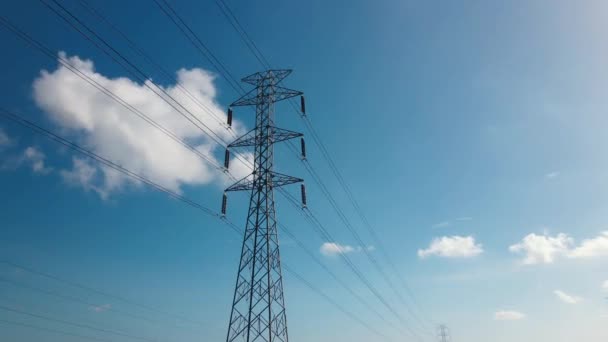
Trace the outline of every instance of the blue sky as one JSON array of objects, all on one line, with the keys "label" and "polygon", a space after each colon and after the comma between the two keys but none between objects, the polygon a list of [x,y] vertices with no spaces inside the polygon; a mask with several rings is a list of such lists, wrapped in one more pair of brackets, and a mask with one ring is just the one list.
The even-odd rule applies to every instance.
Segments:
[{"label": "blue sky", "polygon": [[[230,1],[229,5],[273,66],[295,69],[285,85],[306,92],[308,115],[397,267],[430,321],[449,325],[454,341],[571,341],[576,338],[592,342],[606,341],[608,278],[607,157],[604,153],[608,80],[605,2],[599,1],[347,1]],[[191,319],[185,321],[62,284],[3,263],[0,267],[0,306],[167,341],[208,341],[225,339],[241,240],[220,222],[160,193],[126,180],[20,126],[0,120],[1,258]],[[217,211],[227,179],[157,133],[87,85],[76,82],[67,71],[2,28],[0,38],[3,43],[0,107],[14,111]],[[419,326],[360,250],[374,244],[316,146],[309,140],[309,159],[367,245],[359,246],[296,158],[284,147],[277,147],[277,170],[307,179],[310,206],[336,239],[323,241],[283,198],[277,195],[278,217],[310,250],[394,325],[400,324],[331,251],[339,249],[348,255],[416,331],[433,330]],[[197,133],[124,70],[63,23],[38,1],[0,4],[2,15],[43,43],[95,77],[220,161],[223,150]],[[238,95],[151,1],[90,1],[170,73],[181,71],[179,79],[219,116]],[[378,337],[315,294],[290,274],[284,275],[290,337],[295,341],[376,341]],[[212,0],[207,2],[176,0],[175,8],[237,79],[261,69]],[[289,239],[282,235],[282,260],[329,296],[395,342],[416,340],[385,323],[349,295]],[[88,15],[76,0],[65,3],[170,91],[177,90],[100,22]],[[46,321],[0,309],[1,319],[120,341],[130,339]],[[0,323],[1,334],[12,341],[81,341],[71,337]],[[307,133],[302,121],[286,104],[280,104],[276,124]],[[241,227],[245,224],[246,194],[230,195],[229,218]],[[236,109],[237,133],[252,128],[251,110]],[[30,290],[27,286],[77,297],[94,305],[64,300]],[[370,252],[382,260],[378,245]],[[324,242],[340,248],[322,249]],[[421,332],[424,341],[435,338]]]}]

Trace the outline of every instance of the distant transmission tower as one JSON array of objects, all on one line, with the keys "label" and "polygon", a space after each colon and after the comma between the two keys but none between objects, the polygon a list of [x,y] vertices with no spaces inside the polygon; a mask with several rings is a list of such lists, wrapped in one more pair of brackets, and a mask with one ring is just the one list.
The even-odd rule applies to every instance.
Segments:
[{"label": "distant transmission tower", "polygon": [[[255,160],[252,174],[230,186],[224,191],[250,191],[251,195],[243,243],[227,337],[228,342],[236,341],[251,342],[255,341],[288,342],[288,336],[281,270],[274,195],[273,188],[304,181],[297,178],[274,172],[273,147],[274,143],[295,138],[301,138],[302,153],[305,158],[304,143],[300,133],[274,127],[274,104],[282,100],[301,95],[301,92],[279,86],[280,82],[290,74],[292,70],[268,70],[245,77],[241,80],[256,87],[230,106],[256,106],[256,127],[230,144],[228,148],[252,146],[255,148]],[[229,168],[230,153],[227,148],[224,167]],[[222,202],[222,214],[225,215],[227,198],[225,193]],[[306,204],[305,187],[301,184],[302,204]],[[228,125],[232,126],[232,108],[228,112]],[[304,97],[300,101],[304,112]]]},{"label": "distant transmission tower", "polygon": [[449,342],[450,340],[449,331],[446,325],[440,325],[438,328],[438,338],[439,342]]}]

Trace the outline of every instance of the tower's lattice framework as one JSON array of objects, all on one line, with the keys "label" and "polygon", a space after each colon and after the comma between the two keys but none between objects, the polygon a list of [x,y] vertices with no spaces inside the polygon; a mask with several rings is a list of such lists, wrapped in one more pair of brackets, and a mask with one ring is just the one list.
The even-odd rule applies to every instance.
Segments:
[{"label": "tower's lattice framework", "polygon": [[449,342],[450,340],[449,330],[447,326],[445,325],[440,325],[437,330],[439,342]]},{"label": "tower's lattice framework", "polygon": [[[303,136],[299,133],[274,127],[274,104],[282,100],[301,95],[301,92],[279,86],[280,82],[291,73],[291,70],[268,70],[245,77],[242,81],[254,85],[255,88],[233,103],[230,107],[245,106],[256,106],[256,123],[253,129],[229,145],[228,148],[254,146],[255,152],[253,172],[226,189],[226,192],[235,191],[250,191],[250,200],[243,243],[227,337],[228,342],[236,341],[243,342],[264,341],[288,342],[288,337],[280,258],[274,195],[273,188],[303,181],[301,179],[274,172],[273,147],[274,143]],[[226,197],[224,197],[222,212],[225,212]],[[229,124],[232,120],[232,113],[229,112]]]}]

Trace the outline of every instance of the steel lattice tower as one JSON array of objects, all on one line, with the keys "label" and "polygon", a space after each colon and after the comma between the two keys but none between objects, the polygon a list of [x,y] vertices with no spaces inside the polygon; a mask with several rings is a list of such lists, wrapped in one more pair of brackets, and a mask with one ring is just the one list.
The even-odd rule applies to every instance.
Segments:
[{"label": "steel lattice tower", "polygon": [[[273,188],[304,181],[297,178],[274,172],[273,147],[274,143],[303,136],[299,133],[274,127],[274,104],[282,100],[301,95],[301,92],[279,86],[280,82],[291,73],[291,70],[268,70],[245,77],[241,80],[256,87],[233,103],[230,107],[245,106],[256,106],[256,127],[227,146],[233,148],[251,146],[255,148],[254,172],[226,189],[226,192],[235,191],[250,191],[251,194],[241,255],[227,337],[227,342],[238,341],[248,342],[259,341],[288,342],[288,337],[280,258],[274,195]],[[222,212],[225,212],[226,197],[224,197]],[[226,152],[226,165],[228,166],[229,152]],[[231,109],[229,115],[229,124],[232,120]]]},{"label": "steel lattice tower", "polygon": [[438,336],[439,342],[450,342],[449,331],[446,325],[440,325],[438,328]]}]

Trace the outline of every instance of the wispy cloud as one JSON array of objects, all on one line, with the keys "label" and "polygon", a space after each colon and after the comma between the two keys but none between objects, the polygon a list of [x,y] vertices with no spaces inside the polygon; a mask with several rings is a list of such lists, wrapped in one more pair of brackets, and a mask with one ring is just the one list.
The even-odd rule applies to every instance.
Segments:
[{"label": "wispy cloud", "polygon": [[606,292],[608,292],[608,280],[607,280],[605,281],[604,281],[602,285],[602,289]]},{"label": "wispy cloud", "polygon": [[463,216],[465,217],[461,217],[454,219],[457,221],[469,221],[473,220],[473,218],[468,216]]},{"label": "wispy cloud", "polygon": [[26,148],[24,152],[22,157],[22,161],[29,164],[34,172],[40,174],[47,174],[52,171],[52,168],[46,166],[45,163],[46,155],[42,151],[35,147],[31,146]]},{"label": "wispy cloud", "polygon": [[495,312],[494,317],[495,320],[504,321],[508,321],[521,320],[525,318],[526,316],[525,314],[518,311],[510,310],[503,310]]},{"label": "wispy cloud", "polygon": [[584,299],[578,296],[568,294],[560,290],[554,290],[553,292],[559,300],[567,304],[576,304],[582,301]]},{"label": "wispy cloud", "polygon": [[[30,146],[21,151],[16,154],[14,152],[7,156],[3,156],[0,165],[0,169],[13,171],[23,167],[31,168],[34,173],[41,174],[47,174],[54,170],[46,165],[46,155],[38,147]],[[1,145],[0,149],[2,149]]]},{"label": "wispy cloud", "polygon": [[320,250],[320,251],[323,255],[330,256],[341,254],[345,254],[350,253],[355,251],[354,247],[347,245],[341,245],[336,243],[330,242],[326,242],[321,245]]},{"label": "wispy cloud", "polygon": [[554,179],[560,176],[560,172],[556,171],[552,171],[554,172],[550,172],[546,174],[545,173],[545,178],[548,179]]},{"label": "wispy cloud", "polygon": [[458,222],[469,221],[473,220],[473,218],[468,216],[457,217],[459,218],[442,221],[432,225],[431,227],[434,228],[443,228],[451,226],[456,223]]},{"label": "wispy cloud", "polygon": [[442,222],[437,223],[433,225],[432,224],[432,228],[442,228],[447,227],[451,225],[450,221],[444,221]]},{"label": "wispy cloud", "polygon": [[563,233],[557,235],[552,237],[547,234],[539,235],[533,233],[528,235],[520,242],[509,247],[509,250],[514,253],[524,254],[523,263],[528,265],[539,264],[548,264],[552,263],[561,257],[573,259],[578,259],[608,256],[608,231],[604,231],[598,236],[594,238],[583,240],[580,245],[576,246],[573,238]]},{"label": "wispy cloud", "polygon": [[61,170],[60,175],[67,184],[81,187],[86,191],[94,191],[103,199],[107,199],[108,193],[105,188],[96,186],[97,182],[95,178],[99,177],[98,169],[95,166],[85,159],[74,157],[72,157],[73,165],[72,170]]},{"label": "wispy cloud", "polygon": [[481,244],[477,244],[474,237],[470,236],[462,237],[464,236],[444,236],[442,237],[433,239],[428,248],[418,250],[418,256],[421,258],[425,258],[431,256],[436,256],[448,258],[467,258],[474,257],[484,252]]},{"label": "wispy cloud", "polygon": [[12,145],[12,140],[4,130],[0,127],[0,149],[4,148],[8,146]]},{"label": "wispy cloud", "polygon": [[104,305],[94,306],[90,307],[91,310],[98,313],[104,312],[109,310],[113,307],[112,306],[111,304],[102,304]]},{"label": "wispy cloud", "polygon": [[340,254],[346,254],[351,253],[362,252],[364,248],[370,251],[375,251],[375,246],[369,246],[365,247],[357,246],[344,245],[333,242],[326,242],[321,245],[320,250],[321,254],[328,256],[334,256]]}]

